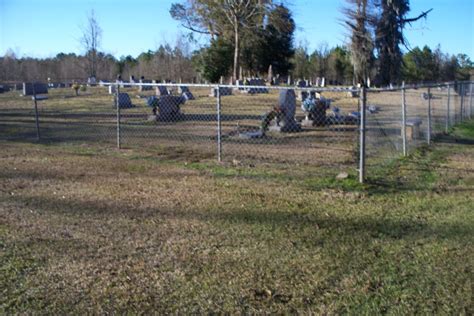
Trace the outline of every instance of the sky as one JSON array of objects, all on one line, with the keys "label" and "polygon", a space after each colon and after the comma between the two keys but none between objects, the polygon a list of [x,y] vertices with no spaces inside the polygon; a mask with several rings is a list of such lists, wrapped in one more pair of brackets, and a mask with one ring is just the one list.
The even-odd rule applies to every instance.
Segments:
[{"label": "sky", "polygon": [[[30,56],[40,58],[53,57],[60,52],[67,53],[73,52],[79,54],[83,53],[79,40],[81,36],[81,27],[86,24],[88,15],[93,9],[103,33],[100,50],[118,57],[130,55],[136,57],[142,52],[156,49],[163,43],[175,44],[179,37],[184,36],[189,32],[169,16],[170,4],[184,0],[0,0],[0,56],[4,56],[9,49],[13,50],[18,57]],[[433,49],[440,43],[442,51],[451,54],[465,53],[474,61],[474,0],[412,0],[410,16],[417,16],[423,11],[433,8],[427,19],[418,21],[406,29],[405,34],[411,47],[427,45]],[[310,52],[325,43],[330,47],[347,43],[347,32],[341,24],[341,9],[346,2],[342,0],[287,0],[297,26],[295,37],[295,44],[305,44]],[[207,37],[197,36],[199,46],[206,43]]]}]

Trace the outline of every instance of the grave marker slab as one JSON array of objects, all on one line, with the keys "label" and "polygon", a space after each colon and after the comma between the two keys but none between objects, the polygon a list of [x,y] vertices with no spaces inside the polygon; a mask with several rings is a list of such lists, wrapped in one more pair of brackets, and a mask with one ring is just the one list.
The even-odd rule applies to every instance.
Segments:
[{"label": "grave marker slab", "polygon": [[33,95],[35,91],[36,94],[47,94],[48,92],[48,85],[44,83],[25,83],[24,81],[23,85],[22,90],[23,88],[23,96],[26,96]]},{"label": "grave marker slab", "polygon": [[[118,96],[118,106],[122,109],[127,108],[131,108],[135,106],[133,105],[129,95],[127,94],[129,93],[119,93]],[[114,106],[116,109],[117,103],[117,102],[114,102]]]},{"label": "grave marker slab", "polygon": [[170,95],[170,94],[166,87],[164,86],[159,86],[157,87],[156,88],[156,95],[159,96],[165,96]]},{"label": "grave marker slab", "polygon": [[297,132],[301,130],[301,126],[297,123],[295,119],[296,107],[296,96],[294,90],[281,90],[279,97],[279,109],[283,115],[283,122],[279,122],[277,121],[275,125],[270,126],[269,131],[289,132]]}]

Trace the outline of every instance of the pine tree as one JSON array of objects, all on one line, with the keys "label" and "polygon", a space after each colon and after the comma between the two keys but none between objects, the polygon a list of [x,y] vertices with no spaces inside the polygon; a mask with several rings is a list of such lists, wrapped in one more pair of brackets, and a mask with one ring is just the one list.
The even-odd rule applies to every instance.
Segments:
[{"label": "pine tree", "polygon": [[403,31],[406,25],[416,21],[426,16],[431,10],[424,12],[415,18],[408,18],[406,17],[410,9],[409,0],[381,0],[376,4],[380,11],[375,24],[375,44],[378,55],[378,84],[387,85],[391,83],[399,83],[401,78],[403,61],[403,54],[401,50],[401,45],[408,47],[407,41],[403,34]]}]

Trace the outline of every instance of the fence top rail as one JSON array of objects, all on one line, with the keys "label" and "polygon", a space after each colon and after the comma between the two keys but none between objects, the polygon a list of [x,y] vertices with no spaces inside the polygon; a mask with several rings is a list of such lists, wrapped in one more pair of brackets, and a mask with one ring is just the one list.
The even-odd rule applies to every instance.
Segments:
[{"label": "fence top rail", "polygon": [[[118,86],[137,87],[141,86],[150,87],[184,87],[182,86],[198,88],[218,88],[253,89],[284,90],[312,91],[323,92],[357,92],[362,89],[359,87],[352,87],[348,86],[338,87],[308,87],[286,86],[272,86],[240,85],[218,84],[203,84],[181,83],[142,83],[120,82],[101,82],[100,86]],[[445,87],[462,84],[469,84],[474,83],[471,81],[459,81],[455,82],[450,82],[427,84],[413,84],[401,86],[382,88],[366,88],[368,92],[378,92],[407,90],[429,88]]]},{"label": "fence top rail", "polygon": [[137,87],[141,86],[152,87],[180,87],[187,86],[185,87],[204,88],[225,88],[248,89],[257,89],[280,90],[292,90],[313,91],[315,90],[319,92],[329,91],[340,92],[356,92],[360,90],[360,88],[348,87],[307,87],[285,86],[269,86],[265,85],[261,86],[251,85],[237,85],[215,84],[202,84],[180,83],[141,83],[119,82],[104,82],[99,84],[102,86],[118,86]]},{"label": "fence top rail", "polygon": [[428,88],[432,88],[445,87],[457,85],[470,84],[474,83],[473,81],[453,81],[451,82],[438,83],[424,84],[412,84],[401,86],[382,88],[369,88],[366,90],[373,92],[397,91],[404,90],[402,89],[409,90]]}]

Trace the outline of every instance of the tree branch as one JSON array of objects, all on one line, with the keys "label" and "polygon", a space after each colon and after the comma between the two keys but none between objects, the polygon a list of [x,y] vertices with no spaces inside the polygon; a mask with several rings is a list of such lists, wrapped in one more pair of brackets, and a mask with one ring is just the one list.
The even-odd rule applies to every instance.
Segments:
[{"label": "tree branch", "polygon": [[424,12],[423,12],[417,17],[413,18],[403,19],[401,21],[402,24],[406,23],[411,24],[411,22],[414,22],[422,18],[427,17],[428,13],[429,13],[434,10],[432,9],[429,10]]}]

